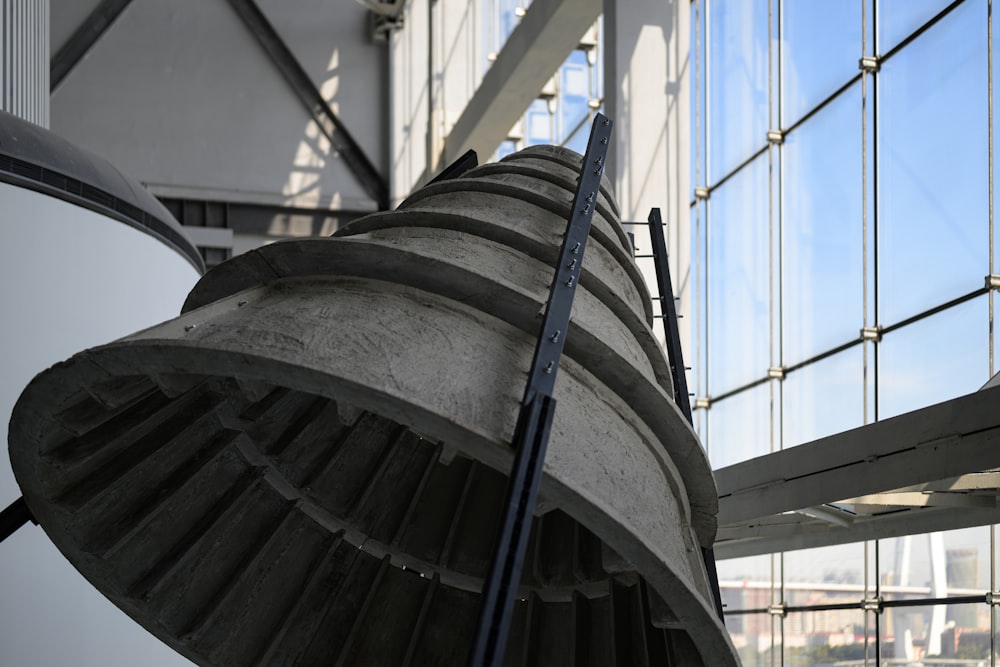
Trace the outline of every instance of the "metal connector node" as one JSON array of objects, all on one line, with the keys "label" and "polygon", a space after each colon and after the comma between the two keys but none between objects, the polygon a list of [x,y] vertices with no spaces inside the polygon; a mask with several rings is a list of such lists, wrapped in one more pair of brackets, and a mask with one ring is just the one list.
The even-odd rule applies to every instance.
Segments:
[{"label": "metal connector node", "polygon": [[768,369],[768,377],[774,379],[783,380],[785,377],[785,371],[784,367],[778,366],[780,367],[773,367]]},{"label": "metal connector node", "polygon": [[882,613],[883,609],[883,600],[881,596],[862,600],[861,606],[864,611],[871,611],[878,614]]},{"label": "metal connector node", "polygon": [[776,603],[778,604],[773,604],[768,607],[768,613],[773,616],[777,616],[784,617],[787,615],[787,609],[785,603]]},{"label": "metal connector node", "polygon": [[869,340],[879,342],[882,336],[882,330],[880,326],[873,327],[865,327],[860,330],[860,336],[862,340]]},{"label": "metal connector node", "polygon": [[990,274],[985,277],[985,287],[989,290],[1000,290],[1000,275],[996,274]]},{"label": "metal connector node", "polygon": [[694,402],[694,409],[709,409],[711,404],[711,398],[706,396],[702,397],[697,397]]},{"label": "metal connector node", "polygon": [[775,145],[779,145],[783,143],[783,132],[780,130],[771,130],[767,132],[767,139],[770,144]]},{"label": "metal connector node", "polygon": [[874,73],[878,71],[880,66],[880,62],[877,56],[864,56],[859,61],[859,69],[865,72]]},{"label": "metal connector node", "polygon": [[709,197],[710,192],[708,187],[695,187],[694,194],[696,199],[707,200]]}]

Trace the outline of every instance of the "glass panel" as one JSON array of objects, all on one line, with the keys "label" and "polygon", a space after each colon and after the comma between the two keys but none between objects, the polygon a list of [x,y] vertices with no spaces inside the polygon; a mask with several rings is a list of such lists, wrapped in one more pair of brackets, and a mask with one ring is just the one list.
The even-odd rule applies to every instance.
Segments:
[{"label": "glass panel", "polygon": [[866,661],[864,665],[870,665],[877,666],[881,663],[876,659],[878,656],[878,642],[880,622],[882,621],[881,615],[873,611],[865,612],[865,628],[866,648],[865,657]]},{"label": "glass panel", "polygon": [[709,375],[708,390],[716,395],[765,376],[769,365],[769,266],[768,196],[768,157],[765,153],[712,193],[708,206],[708,343]]},{"label": "glass panel", "polygon": [[708,6],[708,115],[711,128],[709,132],[709,180],[712,185],[766,144],[768,101],[768,0],[752,0],[752,2],[711,2]]},{"label": "glass panel", "polygon": [[[793,607],[835,604],[850,602],[856,603],[864,598],[864,581],[865,543],[849,544],[787,552],[783,554],[784,564],[784,587],[786,604]],[[862,623],[860,616],[856,622]]]},{"label": "glass panel", "polygon": [[[881,658],[892,660],[891,664],[914,664],[906,661],[921,661],[925,665],[978,665],[977,660],[988,660],[991,646],[990,609],[986,604],[942,605],[887,608],[883,615],[881,626]],[[934,656],[943,659],[940,663],[933,661]]]},{"label": "glass panel", "polygon": [[1000,660],[1000,647],[998,644],[996,634],[997,628],[1000,627],[1000,607],[992,606],[992,616],[991,635],[993,648],[992,649],[992,655],[993,665],[997,664]]},{"label": "glass panel", "polygon": [[990,587],[990,533],[988,525],[973,528],[880,540],[880,564],[881,592],[886,600],[912,599],[983,595]]},{"label": "glass panel", "polygon": [[785,0],[780,3],[782,15],[781,33],[781,128],[787,128],[858,73],[859,61],[862,56],[862,4],[858,2],[843,2],[839,0]]},{"label": "glass panel", "polygon": [[953,0],[877,0],[877,12],[876,16],[878,43],[878,53],[884,54],[946,7]]},{"label": "glass panel", "polygon": [[883,419],[978,390],[988,379],[988,294],[976,298],[884,335],[878,350],[878,418]]},{"label": "glass panel", "polygon": [[[771,604],[772,586],[772,555],[764,555],[752,557],[717,561],[717,570],[724,609],[728,612],[757,609],[764,610]],[[755,665],[770,667],[771,663],[769,657],[772,642],[771,615],[767,612],[751,614],[726,614],[725,623],[735,646],[743,659],[744,667]]]},{"label": "glass panel", "polygon": [[717,402],[712,403],[708,411],[709,428],[707,442],[707,449],[712,467],[717,469],[770,452],[770,389],[767,382]]},{"label": "glass panel", "polygon": [[863,324],[863,272],[861,86],[859,81],[800,127],[788,134],[783,145],[782,200],[783,248],[782,273],[783,365],[793,364],[848,341],[856,339]]},{"label": "glass panel", "polygon": [[810,667],[841,664],[845,661],[850,665],[860,664],[865,656],[864,611],[856,608],[852,609],[825,611],[789,612],[784,620],[784,667]]},{"label": "glass panel", "polygon": [[[587,60],[587,54],[579,49],[572,52],[559,71],[560,83],[559,91],[558,134],[555,138],[555,143],[563,143],[572,137],[575,141],[570,141],[567,145],[581,153],[586,151],[586,141],[589,136],[589,125],[587,121],[590,116],[589,102],[594,92],[592,69]],[[581,122],[588,127],[586,132],[582,132]],[[573,148],[582,141],[582,149]]]},{"label": "glass panel", "polygon": [[724,608],[728,611],[759,609],[766,609],[771,603],[772,555],[756,556],[721,560],[717,560],[717,573],[723,598]]},{"label": "glass panel", "polygon": [[788,373],[782,386],[782,447],[787,448],[863,425],[864,407],[863,347],[857,345],[842,352]]},{"label": "glass panel", "polygon": [[983,594],[990,589],[991,567],[990,530],[989,526],[978,526],[972,528],[943,532],[946,568],[946,577],[949,596]]},{"label": "glass panel", "polygon": [[[695,206],[691,207],[692,278],[693,286],[691,290],[694,328],[692,366],[694,382],[690,390],[698,397],[708,396],[706,353],[707,349],[706,276],[706,201],[698,200]],[[697,415],[705,412],[702,410],[696,410]],[[704,431],[698,433],[704,438]]]},{"label": "glass panel", "polygon": [[727,615],[725,619],[726,628],[729,633],[734,646],[740,656],[743,667],[772,667],[771,654],[772,635],[771,628],[771,615],[765,611],[751,614]]},{"label": "glass panel", "polygon": [[541,143],[547,144],[552,142],[554,134],[554,115],[550,113],[548,101],[541,99],[534,100],[526,113],[525,120],[528,145]]},{"label": "glass panel", "polygon": [[981,287],[988,268],[988,168],[987,51],[984,3],[970,0],[964,3],[901,52],[884,63],[879,74],[878,195],[879,323],[888,325]]}]

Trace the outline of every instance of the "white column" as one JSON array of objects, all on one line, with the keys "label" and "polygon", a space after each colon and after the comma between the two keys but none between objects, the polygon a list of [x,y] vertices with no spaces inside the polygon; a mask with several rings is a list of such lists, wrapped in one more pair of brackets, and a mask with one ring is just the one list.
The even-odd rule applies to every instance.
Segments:
[{"label": "white column", "polygon": [[[665,224],[672,279],[680,313],[686,314],[689,309],[690,239],[689,230],[691,190],[689,170],[691,121],[690,114],[690,3],[686,0],[604,0],[605,112],[615,123],[615,135],[610,151],[608,171],[614,181],[623,221],[646,221],[650,208],[659,207]],[[638,254],[649,254],[650,246],[646,230],[641,227],[630,227],[636,234]],[[681,338],[687,361],[692,359],[689,329],[684,318],[681,322]],[[649,285],[654,285],[652,263],[639,260]]]},{"label": "white column", "polygon": [[48,128],[49,121],[49,0],[0,0],[0,91],[0,109],[41,126]]}]

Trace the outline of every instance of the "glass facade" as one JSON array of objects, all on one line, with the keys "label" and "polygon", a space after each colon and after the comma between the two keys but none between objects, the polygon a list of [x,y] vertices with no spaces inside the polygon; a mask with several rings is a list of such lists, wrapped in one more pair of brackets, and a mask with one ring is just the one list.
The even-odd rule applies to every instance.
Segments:
[{"label": "glass facade", "polygon": [[[716,469],[972,392],[995,372],[994,314],[997,303],[988,278],[999,273],[993,218],[993,53],[991,0],[694,0],[692,7],[692,276],[694,281],[692,390],[699,399],[694,421]],[[746,665],[996,665],[996,609],[985,603],[986,593],[996,589],[994,527],[974,528],[722,561],[718,567],[729,631]],[[883,606],[862,609],[858,601],[881,597]]]},{"label": "glass facade", "polygon": [[[546,85],[518,123],[510,130],[508,139],[501,144],[496,155],[497,159],[531,145],[550,144],[565,146],[580,153],[585,152],[591,122],[595,113],[603,108],[602,88],[603,72],[600,42],[603,23],[599,20],[582,38],[580,43]],[[504,44],[530,6],[530,0],[482,0],[483,24],[483,57],[486,70],[502,49]]]}]

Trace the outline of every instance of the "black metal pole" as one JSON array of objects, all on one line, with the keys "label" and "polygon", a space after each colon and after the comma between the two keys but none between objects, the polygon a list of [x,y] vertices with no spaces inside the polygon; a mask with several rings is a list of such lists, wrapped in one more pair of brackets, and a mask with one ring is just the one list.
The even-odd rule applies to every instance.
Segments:
[{"label": "black metal pole", "polygon": [[[658,208],[652,208],[648,220],[658,288],[660,293],[661,311],[665,334],[665,340],[674,387],[674,396],[675,402],[689,423],[693,424],[692,414],[679,333],[678,319],[668,261],[668,256],[660,211]],[[712,592],[714,602],[718,616],[724,622],[723,607],[714,554],[714,550],[710,547],[701,549]]]},{"label": "black metal pole", "polygon": [[515,430],[513,444],[515,455],[507,487],[503,513],[495,544],[492,562],[484,585],[478,625],[468,663],[469,667],[497,667],[502,664],[516,592],[519,582],[556,402],[552,395],[555,379],[565,342],[575,290],[578,283],[613,123],[602,114],[597,114],[593,124],[546,308]]},{"label": "black metal pole", "polygon": [[16,500],[6,508],[0,512],[0,542],[5,540],[25,524],[29,522],[36,523],[29,510],[25,502],[23,497]]}]

